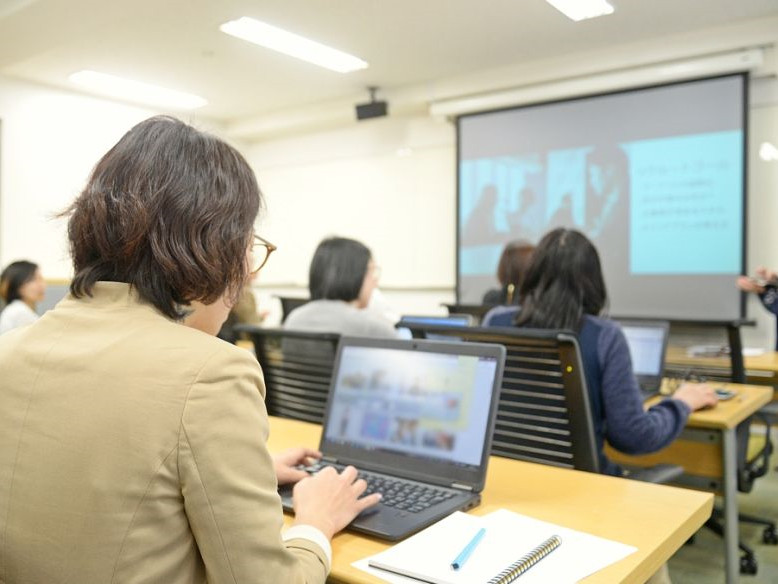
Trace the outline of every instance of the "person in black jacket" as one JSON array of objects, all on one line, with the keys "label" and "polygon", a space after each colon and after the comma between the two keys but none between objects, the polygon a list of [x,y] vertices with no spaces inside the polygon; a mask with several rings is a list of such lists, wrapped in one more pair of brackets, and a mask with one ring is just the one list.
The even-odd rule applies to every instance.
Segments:
[{"label": "person in black jacket", "polygon": [[[740,289],[747,292],[758,294],[763,306],[773,314],[778,316],[778,273],[761,266],[756,271],[756,278],[752,278],[745,276],[740,276],[737,280],[737,284]],[[776,333],[776,343],[775,350],[778,351],[778,317],[776,321],[777,328]]]}]

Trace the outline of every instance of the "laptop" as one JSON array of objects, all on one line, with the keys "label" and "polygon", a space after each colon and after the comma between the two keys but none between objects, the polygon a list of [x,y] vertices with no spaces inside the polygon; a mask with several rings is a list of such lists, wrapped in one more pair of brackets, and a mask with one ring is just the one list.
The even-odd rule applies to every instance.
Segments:
[{"label": "laptop", "polygon": [[403,315],[397,324],[397,328],[409,325],[451,326],[475,326],[475,319],[472,315],[466,314],[451,314],[446,316],[425,316]]},{"label": "laptop", "polygon": [[669,323],[665,321],[633,320],[618,320],[628,342],[633,369],[645,399],[659,393],[664,373],[665,356],[669,333]]},{"label": "laptop", "polygon": [[[338,347],[319,449],[324,456],[313,471],[322,466],[355,466],[368,484],[367,493],[383,492],[382,502],[363,512],[349,525],[349,529],[389,540],[401,539],[457,510],[466,510],[479,504],[487,469],[505,358],[505,348],[499,345],[343,337]],[[292,510],[291,485],[279,489],[285,509]]]},{"label": "laptop", "polygon": [[427,327],[470,327],[476,325],[476,318],[469,314],[451,314],[446,316],[427,316],[405,315],[397,322],[395,326],[398,330],[399,338],[407,338],[420,337],[430,340],[435,340],[451,342],[454,341],[461,341],[460,337],[455,337],[430,333],[419,334],[418,331],[422,331]]}]

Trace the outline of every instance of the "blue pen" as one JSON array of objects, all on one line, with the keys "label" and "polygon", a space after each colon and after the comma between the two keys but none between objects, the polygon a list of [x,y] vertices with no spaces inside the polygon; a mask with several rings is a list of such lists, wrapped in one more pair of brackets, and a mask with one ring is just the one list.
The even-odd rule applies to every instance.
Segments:
[{"label": "blue pen", "polygon": [[454,560],[451,564],[452,570],[457,570],[461,568],[475,549],[485,534],[485,528],[481,528]]}]

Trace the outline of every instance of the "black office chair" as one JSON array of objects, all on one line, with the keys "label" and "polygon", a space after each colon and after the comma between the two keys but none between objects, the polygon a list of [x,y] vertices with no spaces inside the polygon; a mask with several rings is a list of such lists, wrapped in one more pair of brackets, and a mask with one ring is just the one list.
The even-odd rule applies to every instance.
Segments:
[{"label": "black office chair", "polygon": [[281,323],[284,323],[288,316],[293,310],[310,302],[309,298],[278,296],[277,297],[281,303],[282,313]]},{"label": "black office chair", "polygon": [[[725,382],[746,383],[747,378],[742,351],[743,347],[740,328],[750,322],[741,320],[729,321],[693,321],[671,320],[670,338],[673,345],[673,340],[686,339],[687,344],[693,340],[695,344],[701,343],[708,346],[711,350],[718,349],[718,353],[704,354],[697,364],[693,366],[675,364],[671,363],[666,364],[665,373],[667,377]],[[712,357],[723,357],[729,360],[729,366],[723,366],[716,362],[706,363],[705,356]]]},{"label": "black office chair", "polygon": [[474,317],[476,323],[480,323],[486,313],[495,307],[491,305],[471,304],[448,304],[444,303],[442,304],[448,311],[449,315],[460,314],[468,314]]},{"label": "black office chair", "polygon": [[[760,414],[755,415],[741,423],[736,430],[738,449],[738,466],[737,487],[739,492],[748,493],[753,489],[755,480],[763,476],[769,471],[770,456],[774,448],[770,438],[771,427],[767,417]],[[738,519],[741,522],[765,526],[762,535],[763,544],[778,545],[778,534],[775,521],[739,512]],[[740,559],[740,573],[752,575],[757,574],[758,564],[753,548],[739,540],[738,545],[743,554]],[[722,537],[724,532],[723,513],[720,508],[714,508],[711,518],[705,523],[705,527]],[[765,426],[765,434],[751,432],[752,423],[756,419]]]},{"label": "black office chair", "polygon": [[332,375],[335,355],[340,336],[336,334],[299,332],[280,329],[268,329],[250,325],[241,325],[236,329],[248,333],[254,345],[257,358],[263,371],[266,389],[266,405],[268,414],[283,417],[318,423],[323,422]]},{"label": "black office chair", "polygon": [[[595,440],[588,392],[576,334],[566,331],[544,330],[509,327],[441,327],[419,326],[410,327],[414,336],[422,338],[447,336],[460,341],[503,344],[507,353],[492,449],[494,455],[592,472],[600,472],[600,459]],[[682,474],[682,468],[676,465],[659,465],[650,468],[630,470],[629,478],[651,482],[666,482]]]}]

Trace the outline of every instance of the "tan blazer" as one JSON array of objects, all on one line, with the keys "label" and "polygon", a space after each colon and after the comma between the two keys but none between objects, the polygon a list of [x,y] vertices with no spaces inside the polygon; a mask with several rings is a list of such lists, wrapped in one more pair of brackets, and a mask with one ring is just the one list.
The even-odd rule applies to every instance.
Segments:
[{"label": "tan blazer", "polygon": [[265,446],[268,430],[261,371],[251,354],[210,336],[168,320],[150,306],[137,303],[127,284],[99,283],[93,297],[77,300],[69,296],[34,324],[0,336],[0,581],[4,584],[209,583],[273,583],[324,582],[329,568],[324,550],[308,539],[281,540],[283,516],[271,458]]}]

